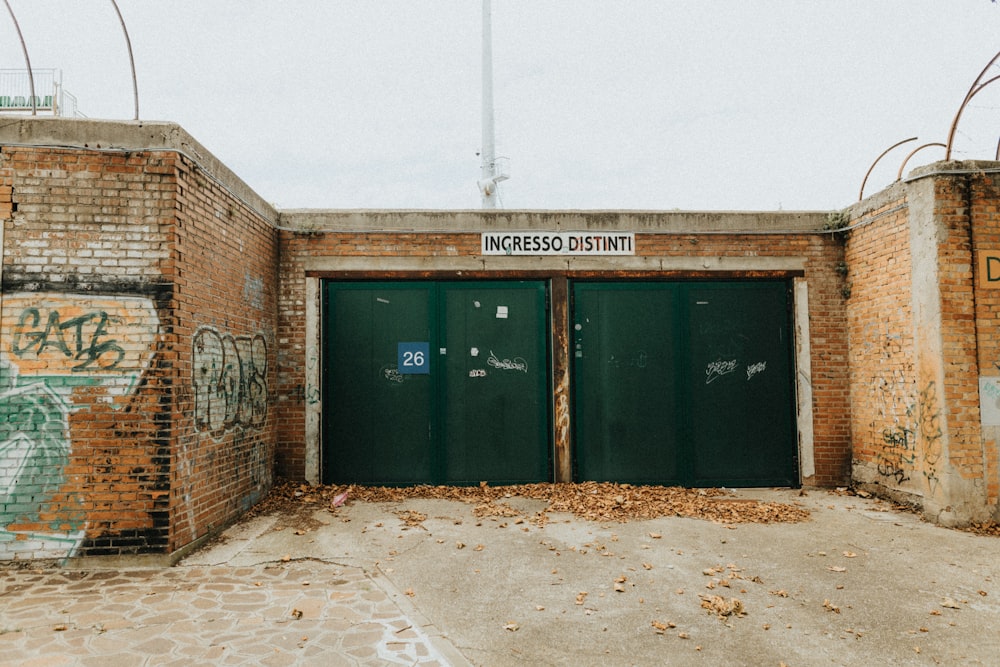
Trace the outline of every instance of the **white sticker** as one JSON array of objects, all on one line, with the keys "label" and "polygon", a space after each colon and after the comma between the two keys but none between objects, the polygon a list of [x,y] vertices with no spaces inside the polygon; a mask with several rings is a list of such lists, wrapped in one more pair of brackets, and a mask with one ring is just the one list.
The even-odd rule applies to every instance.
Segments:
[{"label": "white sticker", "polygon": [[439,348],[439,354],[442,355],[446,355],[447,353],[447,348],[443,347]]},{"label": "white sticker", "polygon": [[472,347],[470,351],[470,355],[473,357],[477,357],[479,354],[479,349],[475,347]]},{"label": "white sticker", "polygon": [[508,306],[498,306],[496,313],[496,318],[501,319],[508,319]]}]

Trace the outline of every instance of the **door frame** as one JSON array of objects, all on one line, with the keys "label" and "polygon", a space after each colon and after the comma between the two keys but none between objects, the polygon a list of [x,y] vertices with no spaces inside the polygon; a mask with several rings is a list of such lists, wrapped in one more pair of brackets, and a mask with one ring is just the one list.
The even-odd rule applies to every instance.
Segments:
[{"label": "door frame", "polygon": [[806,257],[751,257],[706,259],[694,257],[621,257],[615,259],[613,271],[607,261],[590,258],[466,257],[315,256],[303,261],[301,279],[305,287],[305,334],[304,357],[300,374],[289,379],[304,407],[304,477],[309,483],[319,484],[321,475],[321,424],[322,406],[320,365],[322,344],[321,319],[322,280],[495,279],[538,279],[550,281],[551,364],[552,368],[552,428],[555,482],[572,482],[571,419],[569,389],[569,350],[568,283],[570,279],[590,278],[600,280],[685,278],[702,279],[725,278],[790,278],[793,283],[793,314],[800,480],[804,484],[815,475],[809,316],[809,284],[805,277]]}]

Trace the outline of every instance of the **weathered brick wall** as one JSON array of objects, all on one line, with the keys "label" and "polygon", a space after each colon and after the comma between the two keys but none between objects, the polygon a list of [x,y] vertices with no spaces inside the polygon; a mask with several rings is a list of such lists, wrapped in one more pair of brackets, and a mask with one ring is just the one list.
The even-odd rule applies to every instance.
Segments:
[{"label": "weathered brick wall", "polygon": [[910,230],[905,198],[901,193],[889,197],[853,221],[845,258],[850,295],[848,309],[848,336],[851,353],[850,395],[854,463],[876,472],[881,483],[900,488],[915,488],[915,444],[917,429],[917,385],[915,376],[910,249]]},{"label": "weathered brick wall", "polygon": [[[921,395],[920,431],[924,441],[923,470],[932,496],[939,497],[941,505],[960,505],[959,496],[965,496],[961,481],[940,490],[942,474],[952,474],[972,487],[981,486],[984,480],[984,466],[978,383],[980,371],[977,355],[976,312],[973,273],[970,178],[966,176],[941,175],[934,179],[935,214],[941,227],[942,235],[938,256],[938,280],[941,296],[942,351],[943,373],[935,378],[925,371],[918,378]],[[943,388],[939,390],[932,384],[943,379]]]},{"label": "weathered brick wall", "polygon": [[234,519],[260,500],[272,486],[276,424],[273,407],[275,388],[275,339],[277,304],[276,274],[278,262],[277,232],[271,222],[233,196],[186,157],[178,163],[178,193],[176,201],[175,284],[174,298],[176,367],[178,379],[177,400],[172,421],[176,438],[171,484],[172,504],[176,509],[171,540],[175,549]]},{"label": "weathered brick wall", "polygon": [[[850,412],[847,361],[846,318],[842,277],[836,269],[843,263],[843,245],[831,235],[803,233],[779,234],[706,234],[660,233],[653,230],[647,233],[636,232],[637,257],[704,258],[708,266],[717,267],[720,256],[738,262],[742,258],[806,258],[805,277],[808,286],[815,473],[806,483],[823,486],[849,484],[850,464]],[[280,312],[278,340],[278,401],[279,425],[277,452],[279,474],[302,480],[306,471],[306,408],[319,400],[316,388],[308,385],[303,362],[318,364],[318,354],[306,339],[306,281],[310,260],[326,257],[369,258],[370,276],[391,269],[391,262],[380,260],[396,257],[428,258],[424,274],[429,275],[443,264],[431,258],[474,257],[480,255],[480,230],[471,233],[343,231],[294,231],[287,229],[281,232]],[[546,213],[550,229],[564,229],[601,222],[599,213],[583,221],[581,214]],[[700,271],[675,271],[673,277],[723,275],[707,269]],[[745,271],[726,276],[752,279],[761,274]],[[596,262],[592,271],[615,274],[609,262],[601,269]],[[382,224],[378,213],[371,213],[370,229]],[[339,216],[332,216],[328,226],[338,224]],[[311,275],[330,275],[315,271]]]},{"label": "weathered brick wall", "polygon": [[4,147],[0,153],[0,212],[5,210],[0,344],[0,559],[163,550],[167,545],[171,383],[174,373],[166,357],[164,332],[171,326],[169,303],[171,287],[162,267],[169,260],[173,207],[173,156],[163,154]]},{"label": "weathered brick wall", "polygon": [[2,293],[0,325],[0,559],[171,552],[233,520],[265,494],[272,483],[275,425],[272,414],[275,362],[277,241],[273,222],[179,152],[2,147],[0,154],[0,213],[4,213]]},{"label": "weathered brick wall", "polygon": [[997,318],[1000,294],[986,277],[986,256],[1000,257],[1000,218],[996,176],[969,163],[950,163],[943,171],[939,165],[921,169],[910,182],[901,183],[855,208],[846,254],[851,295],[847,305],[851,354],[853,480],[922,507],[931,518],[947,523],[962,523],[996,514],[998,489],[997,438],[1000,420],[985,426],[981,406],[1000,397],[1000,380]]}]

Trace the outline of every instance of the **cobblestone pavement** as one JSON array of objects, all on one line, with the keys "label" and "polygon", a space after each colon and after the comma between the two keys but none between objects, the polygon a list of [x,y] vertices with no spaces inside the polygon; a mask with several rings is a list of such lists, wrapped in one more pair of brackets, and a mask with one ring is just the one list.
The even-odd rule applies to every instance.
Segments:
[{"label": "cobblestone pavement", "polygon": [[241,567],[218,566],[110,571],[0,569],[0,665],[99,665],[103,667],[150,665],[374,665],[445,665],[465,663],[460,656],[447,656],[449,648],[441,638],[432,637],[381,588],[359,569],[306,560]]}]

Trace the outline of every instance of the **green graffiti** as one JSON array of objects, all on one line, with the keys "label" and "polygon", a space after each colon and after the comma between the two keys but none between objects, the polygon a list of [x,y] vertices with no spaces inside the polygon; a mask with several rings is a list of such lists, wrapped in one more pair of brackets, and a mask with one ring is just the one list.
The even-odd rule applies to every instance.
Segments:
[{"label": "green graffiti", "polygon": [[[37,523],[44,507],[65,484],[65,469],[69,461],[68,407],[60,395],[44,381],[19,382],[16,370],[0,355],[0,529],[10,524],[24,522]],[[82,519],[67,520],[64,515],[57,528],[69,524],[71,530],[82,528]]]}]

